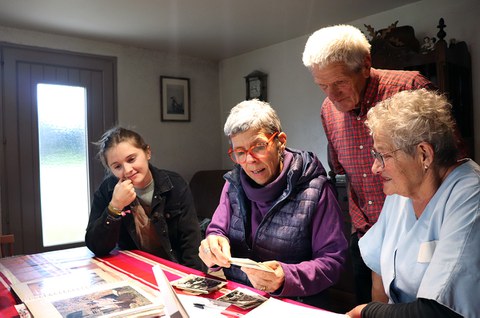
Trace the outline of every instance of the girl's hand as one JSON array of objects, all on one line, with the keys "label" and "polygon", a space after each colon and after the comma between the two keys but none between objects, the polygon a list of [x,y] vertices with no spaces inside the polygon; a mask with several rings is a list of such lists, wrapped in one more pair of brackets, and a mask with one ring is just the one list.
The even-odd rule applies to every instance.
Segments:
[{"label": "girl's hand", "polygon": [[112,207],[121,210],[126,206],[133,202],[136,198],[136,194],[131,180],[127,179],[125,180],[119,179],[116,185],[115,185],[111,201],[110,203]]}]

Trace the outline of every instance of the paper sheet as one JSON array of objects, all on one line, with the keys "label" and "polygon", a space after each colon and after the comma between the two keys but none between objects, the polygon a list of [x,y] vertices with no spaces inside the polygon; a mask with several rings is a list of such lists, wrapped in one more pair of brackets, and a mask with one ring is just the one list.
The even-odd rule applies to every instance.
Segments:
[{"label": "paper sheet", "polygon": [[[196,296],[187,295],[179,294],[178,296],[180,300],[184,306],[190,317],[201,318],[226,318],[228,317],[220,313],[225,310],[230,304],[227,304],[223,306],[219,305],[215,305],[208,299]],[[206,306],[202,309],[194,306],[195,303],[199,304],[203,304]]]},{"label": "paper sheet", "polygon": [[248,318],[253,318],[257,317],[262,318],[268,317],[283,318],[299,317],[318,318],[330,318],[349,317],[345,314],[339,314],[312,308],[308,307],[301,306],[286,302],[274,298],[270,298],[259,306],[248,313],[243,317]]}]

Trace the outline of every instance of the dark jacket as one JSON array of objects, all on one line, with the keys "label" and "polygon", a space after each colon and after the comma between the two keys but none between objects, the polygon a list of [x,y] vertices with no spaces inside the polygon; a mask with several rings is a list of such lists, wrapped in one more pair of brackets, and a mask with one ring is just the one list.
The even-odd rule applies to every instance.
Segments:
[{"label": "dark jacket", "polygon": [[[198,249],[201,238],[198,221],[193,203],[193,199],[188,185],[181,176],[174,172],[158,169],[151,165],[150,166],[154,182],[154,192],[152,202],[150,218],[154,224],[164,250],[162,255],[155,255],[165,259],[179,263],[186,266],[201,270],[205,268],[198,255]],[[136,244],[135,223],[132,214],[127,214],[123,217],[113,217],[108,212],[108,205],[111,200],[114,188],[118,181],[114,175],[105,179],[94,195],[85,238],[87,247],[99,257],[107,254],[116,247],[123,249],[142,249]]]}]

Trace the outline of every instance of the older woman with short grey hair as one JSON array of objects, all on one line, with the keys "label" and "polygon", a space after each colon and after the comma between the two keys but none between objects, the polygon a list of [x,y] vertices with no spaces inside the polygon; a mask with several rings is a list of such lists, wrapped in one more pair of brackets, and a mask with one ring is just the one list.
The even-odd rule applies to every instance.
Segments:
[{"label": "older woman with short grey hair", "polygon": [[[226,180],[218,206],[199,249],[199,255],[206,265],[214,270],[222,267],[227,278],[234,281],[249,285],[273,295],[298,299],[315,306],[328,307],[324,291],[338,280],[346,255],[347,243],[342,230],[343,224],[339,206],[332,186],[327,179],[323,166],[313,153],[286,148],[287,134],[283,132],[277,114],[269,104],[258,100],[249,100],[239,104],[232,109],[227,119],[224,130],[230,142],[229,156],[237,166],[224,176]],[[231,264],[231,257],[251,259],[264,265],[267,270],[240,267]]]},{"label": "older woman with short grey hair", "polygon": [[258,130],[263,130],[265,133],[272,134],[276,132],[282,132],[281,122],[276,113],[267,103],[257,100],[251,100],[249,101],[244,101],[240,103],[230,111],[230,113],[224,126],[224,134],[229,137],[236,134],[245,132],[251,129]]},{"label": "older woman with short grey hair", "polygon": [[374,140],[372,172],[381,176],[383,183],[383,190],[387,197],[378,221],[359,241],[362,258],[374,273],[372,294],[374,302],[358,306],[347,314],[351,317],[480,317],[478,298],[480,275],[480,167],[470,159],[457,160],[457,143],[454,120],[451,115],[451,107],[444,96],[424,89],[400,92],[368,111],[367,123]]}]

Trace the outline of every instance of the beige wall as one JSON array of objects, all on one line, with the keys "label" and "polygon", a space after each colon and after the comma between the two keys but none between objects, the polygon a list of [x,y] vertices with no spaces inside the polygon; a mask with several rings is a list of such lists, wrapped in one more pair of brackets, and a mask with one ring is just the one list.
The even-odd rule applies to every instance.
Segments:
[{"label": "beige wall", "polygon": [[[220,63],[220,103],[222,107],[222,123],[224,122],[230,108],[240,101],[245,98],[245,85],[243,77],[255,69],[263,71],[269,74],[268,92],[270,101],[279,114],[284,129],[288,136],[288,146],[312,151],[318,154],[321,161],[326,165],[326,140],[320,122],[320,107],[324,97],[323,93],[313,84],[310,73],[302,64],[301,57],[308,35],[225,60]],[[480,79],[480,38],[478,34],[478,15],[480,11],[480,0],[423,0],[396,9],[353,21],[347,21],[341,22],[354,25],[366,33],[365,24],[370,25],[377,30],[385,28],[395,21],[399,21],[398,25],[410,25],[414,27],[418,40],[426,36],[436,36],[439,18],[443,17],[447,26],[445,30],[447,34],[446,40],[453,38],[467,43],[472,57],[475,122],[480,123],[480,91],[478,87]],[[477,124],[475,135],[476,143],[476,159],[480,158],[480,128]],[[224,141],[223,146],[225,152],[227,145]],[[228,160],[224,158],[224,164],[228,164]],[[319,28],[323,26],[319,21]]]}]

